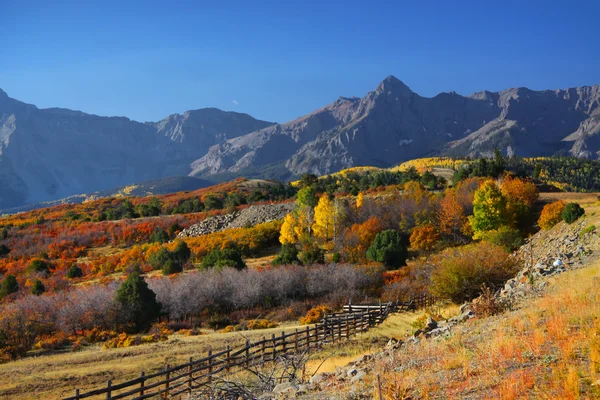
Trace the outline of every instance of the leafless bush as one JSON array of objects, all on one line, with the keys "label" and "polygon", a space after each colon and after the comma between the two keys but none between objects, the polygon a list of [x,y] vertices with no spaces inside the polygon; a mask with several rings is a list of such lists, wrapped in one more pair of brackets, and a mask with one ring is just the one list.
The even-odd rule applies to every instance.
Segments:
[{"label": "leafless bush", "polygon": [[222,374],[213,377],[213,383],[204,387],[194,392],[192,399],[222,399],[226,400],[251,399],[255,399],[266,392],[271,392],[279,383],[288,382],[295,384],[302,384],[307,382],[310,377],[306,370],[306,364],[310,357],[308,350],[303,352],[286,354],[279,357],[272,363],[265,366],[257,365],[244,368],[243,373],[234,375],[228,374]]},{"label": "leafless bush", "polygon": [[484,286],[481,288],[482,294],[477,298],[473,300],[470,307],[472,312],[479,317],[487,317],[499,314],[510,308],[511,304],[507,299],[499,298],[493,290],[488,287]]},{"label": "leafless bush", "polygon": [[346,302],[350,298],[359,302],[372,289],[381,285],[380,274],[369,274],[363,269],[347,265],[323,265],[310,267],[290,266],[268,269],[263,271],[226,269],[222,271],[200,271],[171,278],[160,278],[149,281],[150,288],[157,294],[157,300],[163,304],[163,310],[171,320],[184,320],[205,311],[224,313],[257,307],[285,306],[297,301],[308,299],[324,299],[340,303]]}]

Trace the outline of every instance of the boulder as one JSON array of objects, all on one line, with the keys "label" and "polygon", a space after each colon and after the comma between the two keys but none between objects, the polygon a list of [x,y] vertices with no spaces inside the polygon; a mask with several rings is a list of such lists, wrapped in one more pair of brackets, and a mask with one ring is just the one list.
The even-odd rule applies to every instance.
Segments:
[{"label": "boulder", "polygon": [[324,373],[319,373],[314,375],[309,379],[309,383],[314,384],[318,384],[326,380],[326,379],[328,375]]},{"label": "boulder", "polygon": [[275,386],[274,390],[273,388],[273,393],[277,394],[284,393],[294,393],[298,391],[298,386],[291,382],[284,382]]},{"label": "boulder", "polygon": [[360,381],[363,380],[366,375],[365,374],[363,371],[358,371],[351,379],[350,381],[351,383],[355,383]]},{"label": "boulder", "polygon": [[437,328],[438,326],[437,322],[430,316],[429,315],[427,321],[426,326],[426,330],[432,330]]}]

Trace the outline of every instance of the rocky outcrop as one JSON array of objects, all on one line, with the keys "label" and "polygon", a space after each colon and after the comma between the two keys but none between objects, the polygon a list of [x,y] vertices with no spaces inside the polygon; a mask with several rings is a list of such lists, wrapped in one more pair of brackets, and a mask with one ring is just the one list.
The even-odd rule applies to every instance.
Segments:
[{"label": "rocky outcrop", "polygon": [[576,268],[584,266],[586,259],[593,254],[592,248],[599,244],[599,239],[595,228],[588,223],[584,217],[572,224],[560,223],[548,231],[541,231],[534,235],[517,251],[512,256],[523,261],[524,267],[515,278],[507,281],[499,296],[503,298],[509,298],[514,301],[546,286],[546,278]]},{"label": "rocky outcrop", "polygon": [[240,211],[236,211],[232,213],[224,214],[208,218],[200,223],[192,225],[178,234],[178,238],[191,237],[195,237],[227,229],[247,227],[282,219],[293,210],[294,203],[284,203],[282,204],[256,205],[250,206]]}]

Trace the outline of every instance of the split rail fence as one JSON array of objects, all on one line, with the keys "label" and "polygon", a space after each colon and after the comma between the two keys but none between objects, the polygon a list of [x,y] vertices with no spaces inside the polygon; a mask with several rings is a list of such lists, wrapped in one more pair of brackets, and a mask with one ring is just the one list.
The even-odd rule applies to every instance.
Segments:
[{"label": "split rail fence", "polygon": [[265,337],[256,342],[246,341],[245,346],[236,350],[228,347],[224,350],[216,352],[209,350],[206,357],[198,359],[190,358],[188,363],[174,366],[168,365],[161,371],[150,374],[141,373],[139,377],[116,385],[109,379],[104,387],[86,392],[75,389],[75,395],[63,400],[76,400],[90,398],[113,400],[121,399],[138,400],[153,398],[180,398],[186,395],[190,395],[197,389],[212,384],[217,374],[258,366],[262,366],[284,355],[319,348],[326,344],[340,342],[383,322],[391,312],[415,309],[434,301],[429,298],[414,298],[404,303],[394,302],[365,305],[345,305],[342,312],[329,314],[318,324],[288,333],[283,332],[279,335],[272,334],[270,338]]}]

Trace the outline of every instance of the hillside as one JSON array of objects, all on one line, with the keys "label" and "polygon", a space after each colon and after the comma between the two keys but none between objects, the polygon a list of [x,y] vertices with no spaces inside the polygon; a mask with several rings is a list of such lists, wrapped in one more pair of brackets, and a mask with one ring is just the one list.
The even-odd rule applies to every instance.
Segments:
[{"label": "hillside", "polygon": [[[527,263],[516,279],[509,281],[496,302],[496,307],[509,305],[507,309],[488,316],[485,306],[476,309],[477,299],[469,309],[476,312],[474,316],[443,319],[437,318],[435,309],[426,311],[436,319],[438,328],[426,334],[406,335],[401,331],[389,332],[398,343],[383,350],[375,346],[363,353],[354,354],[355,360],[349,364],[323,371],[304,385],[292,386],[285,397],[273,395],[266,398],[339,399],[379,399],[379,377],[383,399],[440,398],[486,399],[491,398],[513,399],[518,398],[600,398],[600,372],[598,365],[600,358],[600,344],[597,339],[600,294],[596,286],[600,276],[600,238],[595,230],[584,229],[600,222],[595,214],[600,208],[588,198],[583,201],[590,216],[572,225],[561,223],[550,230],[537,233],[515,255],[524,259]],[[559,267],[552,267],[557,258],[564,263]]]},{"label": "hillside", "polygon": [[[516,278],[505,285],[503,296],[511,299],[509,309],[489,318],[473,308],[475,319],[464,313],[459,317],[458,306],[441,303],[429,309],[391,316],[385,323],[346,342],[330,345],[311,355],[305,382],[282,383],[286,393],[262,393],[265,399],[303,398],[308,399],[378,399],[376,378],[379,374],[384,399],[425,397],[504,398],[538,397],[544,395],[554,398],[591,398],[600,395],[592,385],[599,377],[595,366],[600,350],[594,338],[599,300],[594,284],[600,277],[600,238],[596,230],[588,227],[600,224],[600,206],[593,194],[543,194],[543,202],[559,200],[578,202],[584,206],[587,216],[570,225],[561,222],[551,229],[537,233],[516,253],[526,264]],[[285,317],[279,328],[242,332],[217,332],[207,327],[198,330],[182,329],[162,341],[123,348],[102,350],[102,343],[87,343],[83,337],[69,351],[48,337],[41,340],[29,357],[0,365],[0,395],[18,399],[36,398],[42,395],[59,397],[73,394],[73,386],[88,390],[104,386],[108,378],[119,382],[139,376],[140,371],[157,372],[167,364],[185,363],[190,356],[203,357],[209,348],[222,349],[227,345],[240,347],[246,338],[255,341],[263,337],[304,328],[293,318]],[[307,281],[321,290],[334,282],[339,293],[354,293],[352,299],[361,298],[346,285],[361,275],[352,276],[347,266],[331,265],[318,268],[309,266],[298,269],[259,269],[240,272],[242,279],[237,283],[235,271],[219,274],[187,272],[178,276],[149,279],[151,286],[169,306],[170,314],[201,305],[211,296],[214,304],[235,304],[260,297],[262,293],[293,296],[290,284],[297,290],[304,276],[317,273]],[[92,293],[99,302],[112,285],[105,288],[77,287],[69,293],[86,302],[86,293]],[[438,325],[437,336],[430,332],[412,337],[427,315],[433,315]],[[281,311],[264,306],[245,311],[247,317],[276,318]],[[23,303],[30,308],[44,300],[42,296]],[[291,303],[284,313],[297,312],[298,303]],[[66,305],[61,313],[73,313],[73,305]],[[561,267],[551,267],[557,257],[564,263]],[[60,301],[60,295],[53,295],[45,301]],[[222,238],[231,237],[234,230],[229,230]],[[526,274],[534,270],[533,281]],[[228,375],[229,379],[238,379],[239,375]],[[191,326],[181,322],[172,326]]]}]

